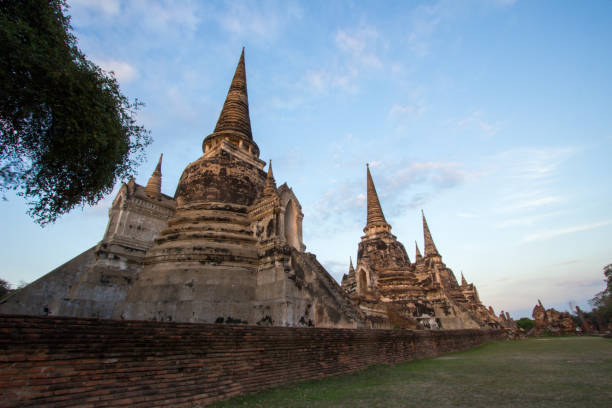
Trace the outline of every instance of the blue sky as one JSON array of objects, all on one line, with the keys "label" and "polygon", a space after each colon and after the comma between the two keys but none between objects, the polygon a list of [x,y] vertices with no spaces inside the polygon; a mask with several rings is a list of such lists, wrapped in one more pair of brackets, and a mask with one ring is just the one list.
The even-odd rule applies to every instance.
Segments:
[{"label": "blue sky", "polygon": [[[602,267],[612,262],[612,205],[610,153],[612,149],[612,46],[612,2],[477,0],[416,2],[332,1],[247,1],[243,2],[72,0],[70,13],[80,47],[97,64],[116,73],[125,95],[147,103],[138,117],[155,140],[148,150],[148,161],[141,166],[136,180],[144,185],[163,151],[163,191],[172,196],[184,166],[201,156],[201,140],[211,133],[218,117],[242,46],[246,47],[246,66],[253,133],[264,160],[273,159],[277,184],[288,182],[301,202],[304,214],[304,242],[338,281],[348,267],[349,255],[354,258],[365,221],[365,162],[369,162],[387,220],[413,260],[415,239],[422,248],[420,209],[424,209],[433,236],[447,266],[476,284],[484,303],[510,312],[516,318],[528,315],[539,297],[546,306],[566,310],[570,301],[588,309],[587,300],[604,287]],[[2,224],[0,277],[15,283],[34,280],[101,240],[112,195],[93,208],[78,209],[43,230],[25,215],[26,205],[20,198],[10,195],[0,205]]]}]

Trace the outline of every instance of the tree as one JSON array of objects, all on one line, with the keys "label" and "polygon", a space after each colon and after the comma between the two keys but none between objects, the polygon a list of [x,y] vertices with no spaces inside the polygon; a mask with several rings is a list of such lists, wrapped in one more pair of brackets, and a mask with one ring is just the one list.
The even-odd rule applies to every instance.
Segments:
[{"label": "tree", "polygon": [[11,291],[11,287],[9,283],[1,278],[0,279],[0,299],[10,292]]},{"label": "tree", "polygon": [[603,272],[605,277],[606,287],[603,291],[595,295],[595,296],[590,302],[593,307],[591,314],[595,317],[598,322],[600,321],[604,326],[612,322],[612,263],[603,268]]},{"label": "tree", "polygon": [[524,317],[516,321],[518,329],[523,329],[527,332],[529,332],[535,325],[535,321],[526,317]]},{"label": "tree", "polygon": [[29,215],[42,225],[52,222],[75,207],[94,204],[111,191],[116,181],[129,177],[144,157],[144,149],[151,141],[148,131],[135,123],[135,114],[142,105],[139,101],[130,102],[121,92],[114,76],[106,73],[93,63],[78,49],[67,12],[68,8],[65,0],[0,0],[0,111],[0,190],[14,189],[29,202]]}]

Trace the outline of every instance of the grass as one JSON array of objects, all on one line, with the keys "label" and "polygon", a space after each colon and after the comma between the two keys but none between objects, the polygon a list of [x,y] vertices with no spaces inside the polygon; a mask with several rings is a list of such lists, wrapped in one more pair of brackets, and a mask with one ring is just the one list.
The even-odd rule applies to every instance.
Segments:
[{"label": "grass", "polygon": [[392,366],[374,366],[357,373],[298,383],[264,391],[255,395],[237,397],[214,405],[214,407],[343,407],[351,408],[366,407],[552,407],[612,407],[612,340],[593,337],[561,337],[490,343],[465,352],[449,354],[435,358],[413,361]]}]

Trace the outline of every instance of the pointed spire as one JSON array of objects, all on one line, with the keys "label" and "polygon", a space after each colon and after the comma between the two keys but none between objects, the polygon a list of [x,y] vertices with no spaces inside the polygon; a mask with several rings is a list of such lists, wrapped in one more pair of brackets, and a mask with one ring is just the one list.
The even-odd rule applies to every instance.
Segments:
[{"label": "pointed spire", "polygon": [[145,193],[152,197],[159,197],[161,194],[161,186],[162,176],[161,169],[163,154],[162,152],[159,159],[156,167],[154,171],[149,179],[147,184],[145,188]]},{"label": "pointed spire", "polygon": [[352,257],[350,257],[349,273],[352,274],[356,273],[355,272],[354,267],[352,261]]},{"label": "pointed spire", "polygon": [[269,196],[277,193],[276,185],[273,173],[271,159],[269,162],[269,166],[265,182],[264,189],[264,195]]},{"label": "pointed spire", "polygon": [[462,272],[461,273],[461,286],[467,286],[468,284]]},{"label": "pointed spire", "polygon": [[495,316],[495,313],[493,307],[490,305],[488,308],[489,313],[494,316]]},{"label": "pointed spire", "polygon": [[227,132],[238,133],[246,137],[247,139],[252,140],[252,135],[249,112],[247,88],[244,54],[244,46],[231,84],[222,110],[213,133]]},{"label": "pointed spire", "polygon": [[435,255],[439,255],[432,238],[426,219],[422,209],[422,215],[423,227],[425,247],[425,256]]},{"label": "pointed spire", "polygon": [[369,168],[369,164],[366,164],[367,170],[367,221],[365,229],[364,227],[364,232],[372,227],[381,226],[387,230],[391,229],[390,225],[386,222],[374,184]]},{"label": "pointed spire", "polygon": [[416,253],[415,258],[417,262],[423,258],[418,246],[418,244],[415,240],[415,245]]}]

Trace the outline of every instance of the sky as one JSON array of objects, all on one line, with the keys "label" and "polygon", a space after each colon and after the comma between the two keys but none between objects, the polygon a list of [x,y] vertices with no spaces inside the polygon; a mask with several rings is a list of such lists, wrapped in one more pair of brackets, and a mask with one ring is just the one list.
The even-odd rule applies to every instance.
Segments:
[{"label": "sky", "polygon": [[[163,192],[172,196],[184,167],[201,156],[201,141],[213,131],[241,51],[244,45],[252,130],[263,160],[272,159],[277,185],[287,182],[302,204],[304,244],[339,282],[355,252],[365,225],[366,162],[370,167],[385,216],[413,261],[415,240],[424,249],[420,210],[424,211],[433,237],[446,265],[476,285],[483,303],[508,312],[515,318],[529,316],[538,299],[546,306],[568,311],[570,302],[590,311],[588,300],[604,288],[602,268],[612,262],[612,105],[609,100],[612,93],[612,2],[480,0],[446,1],[310,1],[68,0],[73,27],[82,51],[103,69],[114,72],[126,97],[146,103],[137,118],[155,140],[147,149],[147,160],[138,168],[137,183],[145,184],[163,151]],[[77,209],[43,229],[26,215],[27,207],[22,198],[8,194],[1,203],[0,277],[12,283],[31,282],[97,243],[104,235],[109,206],[120,185],[96,206]]]}]

